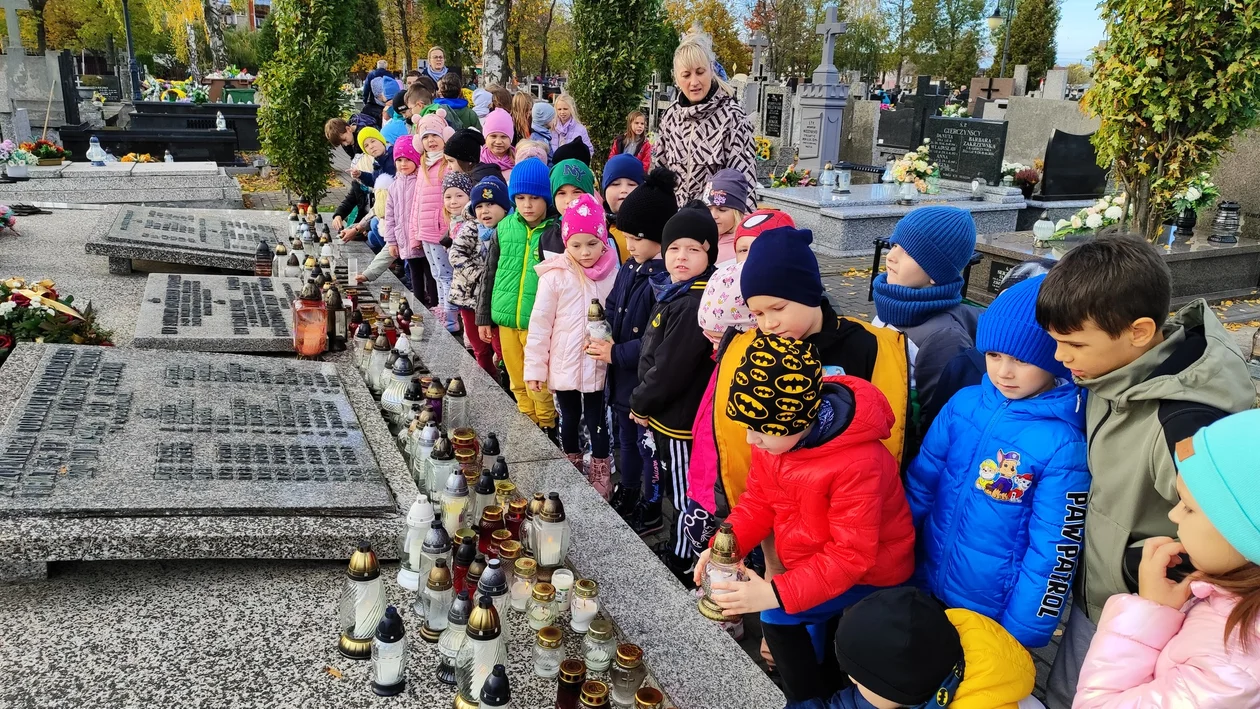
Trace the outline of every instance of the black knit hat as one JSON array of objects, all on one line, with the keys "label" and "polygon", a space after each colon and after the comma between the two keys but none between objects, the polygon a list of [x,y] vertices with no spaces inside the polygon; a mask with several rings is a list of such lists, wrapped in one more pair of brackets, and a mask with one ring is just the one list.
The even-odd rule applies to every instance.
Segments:
[{"label": "black knit hat", "polygon": [[820,409],[823,372],[813,344],[770,334],[759,334],[749,347],[734,372],[726,410],[727,415],[737,424],[763,434],[782,437],[802,432],[816,420]]},{"label": "black knit hat", "polygon": [[554,152],[552,158],[552,165],[555,165],[566,159],[577,159],[589,167],[591,163],[592,157],[590,150],[581,138],[577,138],[557,148]]},{"label": "black knit hat", "polygon": [[641,185],[631,192],[624,200],[617,214],[616,226],[621,231],[631,236],[635,236],[660,243],[665,224],[678,210],[675,194],[677,176],[667,168],[661,167],[652,170]]},{"label": "black knit hat", "polygon": [[838,665],[855,681],[882,698],[907,706],[916,706],[931,699],[951,672],[962,670],[963,653],[958,632],[940,603],[922,591],[909,587],[897,587],[878,591],[860,601],[845,612],[838,625],[835,641]]},{"label": "black knit hat", "polygon": [[[705,245],[709,266],[713,265],[716,259],[718,247],[718,233],[716,224],[707,207],[694,208],[689,205],[679,210],[666,222],[662,232],[661,242],[663,251],[667,250],[672,242],[681,238],[693,239]],[[635,190],[630,196],[639,191]]]},{"label": "black knit hat", "polygon": [[455,132],[445,144],[444,154],[462,162],[479,163],[481,147],[485,144],[485,139],[479,131],[471,128],[466,128]]},{"label": "black knit hat", "polygon": [[492,163],[478,163],[469,174],[475,185],[485,179],[492,177],[496,178],[507,183],[503,179],[501,169],[496,165]]}]

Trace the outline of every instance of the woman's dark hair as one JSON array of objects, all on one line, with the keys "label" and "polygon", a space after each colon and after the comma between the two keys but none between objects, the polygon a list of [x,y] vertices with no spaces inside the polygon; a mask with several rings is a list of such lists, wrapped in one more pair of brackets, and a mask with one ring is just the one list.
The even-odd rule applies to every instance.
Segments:
[{"label": "woman's dark hair", "polygon": [[1237,605],[1232,609],[1226,621],[1223,641],[1227,646],[1230,637],[1237,629],[1239,642],[1243,652],[1249,652],[1260,637],[1257,633],[1257,623],[1260,619],[1260,566],[1250,562],[1228,573],[1216,575],[1204,574],[1202,579],[1239,598]]},{"label": "woman's dark hair", "polygon": [[442,77],[438,83],[439,94],[444,98],[449,99],[460,98],[463,89],[461,77],[453,72],[449,72]]},{"label": "woman's dark hair", "polygon": [[483,88],[487,91],[494,97],[491,104],[491,111],[495,108],[501,108],[510,114],[512,105],[512,96],[510,92],[501,86],[495,85],[491,85]]},{"label": "woman's dark hair", "polygon": [[1157,328],[1162,327],[1169,313],[1171,297],[1171,276],[1168,266],[1153,246],[1139,237],[1131,235],[1107,235],[1097,237],[1070,250],[1048,273],[1040,289],[1036,307],[1036,320],[1042,328],[1064,334],[1078,332],[1090,321],[1113,338],[1117,338],[1137,320],[1150,317]]},{"label": "woman's dark hair", "polygon": [[646,116],[642,111],[636,110],[632,110],[627,116],[625,131],[623,137],[623,147],[635,141],[635,137],[633,131],[633,124],[636,119],[642,118],[645,122],[643,140],[647,140],[646,131]]}]

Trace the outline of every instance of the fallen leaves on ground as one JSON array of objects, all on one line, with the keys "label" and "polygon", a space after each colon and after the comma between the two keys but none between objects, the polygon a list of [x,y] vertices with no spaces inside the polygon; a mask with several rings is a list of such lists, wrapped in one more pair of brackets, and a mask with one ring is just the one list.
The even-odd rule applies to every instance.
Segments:
[{"label": "fallen leaves on ground", "polygon": [[[269,177],[258,175],[243,174],[235,176],[241,187],[243,193],[276,192],[283,191],[283,187],[275,174]],[[338,177],[330,177],[328,181],[328,189],[340,189],[346,186]]]}]

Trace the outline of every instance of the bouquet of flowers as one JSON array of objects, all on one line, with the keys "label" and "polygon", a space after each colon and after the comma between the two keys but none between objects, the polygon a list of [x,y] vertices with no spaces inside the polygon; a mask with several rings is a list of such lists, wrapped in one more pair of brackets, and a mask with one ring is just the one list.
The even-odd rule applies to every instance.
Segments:
[{"label": "bouquet of flowers", "polygon": [[221,71],[211,73],[205,78],[214,79],[253,80],[255,76],[250,74],[247,70],[243,70],[235,65],[229,65]]},{"label": "bouquet of flowers", "polygon": [[130,162],[141,163],[154,163],[159,162],[148,153],[140,154],[133,152],[123,156],[119,161],[126,163]]},{"label": "bouquet of flowers", "polygon": [[755,159],[767,161],[771,158],[771,149],[772,145],[769,139],[763,136],[754,136],[753,141]]},{"label": "bouquet of flowers", "polygon": [[941,113],[941,117],[969,118],[970,115],[965,105],[961,104],[950,104],[943,107]]},{"label": "bouquet of flowers", "polygon": [[0,204],[0,234],[6,229],[11,231],[16,235],[20,235],[16,228],[16,216],[10,206],[6,205]]},{"label": "bouquet of flowers", "polygon": [[17,342],[28,341],[67,344],[101,345],[112,346],[112,333],[99,327],[90,304],[80,312],[73,307],[73,296],[57,294],[53,280],[29,282],[21,278],[10,278],[0,282],[0,364],[5,360]]},{"label": "bouquet of flowers", "polygon": [[33,142],[22,143],[19,148],[30,153],[38,160],[47,159],[55,160],[68,158],[71,153],[55,143],[42,138]]},{"label": "bouquet of flowers", "polygon": [[893,165],[892,172],[893,181],[900,184],[913,183],[920,193],[926,193],[928,189],[927,179],[939,175],[939,168],[937,164],[930,161],[929,151],[930,139],[924,139],[923,144],[916,149],[905,154]]},{"label": "bouquet of flowers", "polygon": [[[1054,236],[1059,237],[1075,234],[1093,232],[1105,227],[1117,224],[1125,215],[1127,201],[1124,192],[1114,195],[1103,196],[1095,205],[1081,210],[1069,219],[1062,219],[1056,222]],[[1133,212],[1132,205],[1128,205],[1127,210],[1130,216]]]},{"label": "bouquet of flowers", "polygon": [[1021,163],[1002,161],[1002,167],[1001,174],[1003,178],[1008,177],[1014,178],[1020,171],[1034,169],[1029,166]]},{"label": "bouquet of flowers", "polygon": [[1187,211],[1193,211],[1197,213],[1213,203],[1220,195],[1218,188],[1210,179],[1208,172],[1202,172],[1188,182],[1185,190],[1174,195],[1172,207],[1173,211],[1178,214]]},{"label": "bouquet of flowers", "polygon": [[6,139],[0,143],[0,164],[4,164],[8,163],[9,159],[18,148],[11,140]]},{"label": "bouquet of flowers", "polygon": [[799,158],[795,158],[789,166],[780,176],[776,177],[774,173],[769,174],[772,188],[791,187],[808,187],[817,185],[815,178],[811,177],[809,169],[798,170]]},{"label": "bouquet of flowers", "polygon": [[1025,168],[1014,173],[1013,178],[1015,185],[1020,186],[1027,186],[1032,187],[1039,183],[1041,178],[1041,174],[1036,168]]},{"label": "bouquet of flowers", "polygon": [[361,102],[361,93],[352,84],[346,83],[341,85],[338,97],[338,106],[342,117],[347,118],[354,113]]}]

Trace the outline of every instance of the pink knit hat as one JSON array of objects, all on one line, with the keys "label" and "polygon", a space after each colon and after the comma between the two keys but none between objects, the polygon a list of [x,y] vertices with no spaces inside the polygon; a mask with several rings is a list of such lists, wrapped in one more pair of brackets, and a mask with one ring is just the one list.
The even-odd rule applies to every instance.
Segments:
[{"label": "pink knit hat", "polygon": [[420,151],[417,145],[420,139],[416,136],[406,135],[402,135],[396,140],[393,150],[393,155],[395,159],[404,158],[411,160],[418,166],[423,165],[422,151]]},{"label": "pink knit hat", "polygon": [[432,134],[439,135],[444,141],[450,138],[454,132],[449,126],[446,121],[446,113],[445,109],[437,109],[437,110],[422,117],[419,122],[419,130],[417,137],[421,139],[428,135]]},{"label": "pink knit hat", "polygon": [[562,216],[562,237],[566,242],[571,234],[591,234],[602,240],[607,241],[607,230],[604,210],[594,196],[583,194],[569,206]]},{"label": "pink knit hat", "polygon": [[517,143],[515,159],[518,164],[529,158],[537,158],[542,161],[545,165],[549,164],[550,156],[548,151],[550,146],[540,141],[528,140],[522,140]]},{"label": "pink knit hat", "polygon": [[493,133],[500,133],[508,136],[510,140],[514,133],[514,124],[511,116],[508,112],[501,108],[496,108],[487,115],[482,121],[483,132],[487,137]]}]

